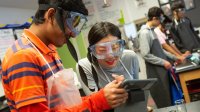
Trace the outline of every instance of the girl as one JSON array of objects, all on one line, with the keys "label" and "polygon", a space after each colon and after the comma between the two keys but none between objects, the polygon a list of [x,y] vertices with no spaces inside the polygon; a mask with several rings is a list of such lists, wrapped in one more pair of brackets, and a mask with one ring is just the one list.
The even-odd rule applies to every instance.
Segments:
[{"label": "girl", "polygon": [[[81,59],[78,63],[79,66],[77,71],[79,71],[84,92],[88,95],[95,91],[98,91],[98,89],[102,88],[107,84],[113,80],[116,79],[120,81],[124,79],[138,79],[139,65],[139,63],[136,55],[134,51],[128,50],[124,50],[125,42],[125,41],[121,39],[121,33],[118,27],[111,23],[107,22],[99,22],[101,23],[96,23],[91,29],[89,32],[88,39],[89,43],[88,52],[87,58]],[[143,100],[145,99],[136,101],[138,97],[134,97],[133,100],[137,102],[130,104],[133,106],[127,106],[127,105],[119,107],[120,108],[115,109],[115,111],[119,111],[126,107],[123,111],[130,111],[131,107],[132,109],[133,107],[136,112],[138,107],[138,111],[143,112],[147,111],[146,108],[146,102]],[[143,94],[144,97],[144,91],[142,94]],[[141,104],[143,108],[141,108]]]}]

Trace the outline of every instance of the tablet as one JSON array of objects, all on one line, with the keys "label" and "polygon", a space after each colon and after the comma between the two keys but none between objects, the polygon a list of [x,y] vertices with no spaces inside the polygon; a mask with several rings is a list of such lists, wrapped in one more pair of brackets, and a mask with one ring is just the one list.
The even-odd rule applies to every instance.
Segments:
[{"label": "tablet", "polygon": [[157,78],[152,78],[148,79],[144,79],[140,80],[141,79],[137,80],[139,79],[127,79],[122,82],[121,87],[125,88],[127,90],[134,90],[132,91],[136,90],[134,91],[141,90],[149,90],[154,84],[157,80]]}]

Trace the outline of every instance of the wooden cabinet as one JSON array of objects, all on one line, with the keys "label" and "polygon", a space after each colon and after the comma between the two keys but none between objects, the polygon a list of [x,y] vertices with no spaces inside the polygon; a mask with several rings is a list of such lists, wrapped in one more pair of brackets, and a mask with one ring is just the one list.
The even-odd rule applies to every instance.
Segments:
[{"label": "wooden cabinet", "polygon": [[[188,103],[192,101],[191,98],[193,98],[192,94],[193,95],[199,95],[200,91],[200,85],[197,84],[200,84],[200,66],[196,66],[198,67],[194,67],[181,72],[179,74],[180,81],[181,85],[184,95],[185,101]],[[190,84],[195,84],[193,88],[191,87],[192,85]],[[195,100],[200,100],[200,99],[197,99]],[[198,98],[198,96],[196,97]]]}]

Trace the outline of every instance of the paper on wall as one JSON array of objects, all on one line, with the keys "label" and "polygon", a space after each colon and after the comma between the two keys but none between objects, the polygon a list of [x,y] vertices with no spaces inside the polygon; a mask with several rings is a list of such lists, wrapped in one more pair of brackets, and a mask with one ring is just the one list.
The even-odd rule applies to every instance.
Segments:
[{"label": "paper on wall", "polygon": [[9,47],[14,43],[15,39],[13,34],[13,30],[11,29],[4,29],[0,30],[0,59],[2,60],[5,54],[8,47]]}]

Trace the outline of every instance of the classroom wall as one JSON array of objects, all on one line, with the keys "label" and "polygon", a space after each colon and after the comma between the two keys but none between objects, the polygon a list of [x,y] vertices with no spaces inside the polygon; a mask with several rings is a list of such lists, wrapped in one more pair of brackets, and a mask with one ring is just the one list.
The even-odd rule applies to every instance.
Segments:
[{"label": "classroom wall", "polygon": [[200,0],[194,0],[195,4],[195,8],[186,12],[186,14],[191,20],[195,28],[196,27],[200,27],[200,20],[199,22],[200,18]]},{"label": "classroom wall", "polygon": [[[112,0],[112,1],[115,5],[111,6],[122,11],[124,17],[125,23],[129,23],[139,19],[145,17],[145,15],[148,11],[149,8],[153,6],[159,6],[157,0],[142,0],[144,1],[144,5],[138,7],[135,2],[137,1],[135,0]],[[30,9],[10,8],[4,7],[0,7],[0,13],[1,15],[0,20],[0,24],[21,24],[27,21],[28,17],[29,18],[35,14],[36,10]],[[82,58],[86,56],[87,52],[87,35],[90,28],[86,28],[88,29],[85,29],[79,37],[80,38],[74,39],[72,41],[77,49],[78,49],[78,54],[79,58]],[[65,67],[70,68],[75,68],[75,65],[76,63],[71,56],[68,51],[66,46],[62,46],[64,47],[58,49],[58,51],[63,61]],[[196,8],[187,12],[188,15],[192,20],[195,25],[199,25],[200,23],[198,20],[199,16],[198,12],[200,11],[200,1],[198,0],[196,0],[195,3]],[[93,22],[100,21],[99,13],[95,13],[95,20],[97,20]],[[94,3],[99,1],[97,0],[90,0],[95,4],[94,7],[96,8],[98,4],[96,4]],[[124,28],[119,28],[122,29]],[[117,6],[116,4],[117,2]]]},{"label": "classroom wall", "polygon": [[[29,18],[35,14],[36,10],[30,9],[11,8],[4,7],[0,7],[0,24],[22,24],[28,20]],[[66,45],[65,45],[62,47],[57,49],[58,52],[62,60],[65,67],[68,68],[73,68],[75,71],[75,66],[76,62],[74,61],[72,56],[70,54],[68,50]],[[78,53],[77,51],[79,57],[85,57],[86,55],[86,47],[84,47],[85,45],[82,34],[76,39],[72,39],[72,44],[73,42],[75,46],[78,50],[79,48]]]},{"label": "classroom wall", "polygon": [[34,15],[35,11],[36,10],[28,9],[13,8],[1,7],[0,8],[0,24],[22,24],[27,21],[30,17]]},{"label": "classroom wall", "polygon": [[136,6],[136,0],[118,0],[123,8],[124,18],[125,16],[125,21],[126,23],[133,22],[135,20],[145,17],[145,15],[148,11],[149,8],[155,6],[159,6],[158,1],[159,0],[142,0],[144,1],[144,5],[142,6]]},{"label": "classroom wall", "polygon": [[[145,17],[145,13],[147,13],[148,9],[153,6],[158,6],[158,1],[156,0],[144,0],[144,6],[138,7],[136,6],[135,1],[136,0],[113,0],[113,4],[111,4],[111,8],[117,10],[121,10],[123,13],[124,18],[125,22],[125,23],[129,23],[134,21],[135,20]],[[74,40],[74,43],[79,46],[77,46],[79,54],[79,58],[83,58],[86,57],[87,53],[87,48],[88,44],[87,39],[88,32],[90,28],[89,26],[88,28],[81,32],[83,33],[76,39],[79,41]],[[60,55],[63,60],[63,62],[66,66],[64,67],[67,67],[74,68],[75,71],[75,68],[76,63],[71,56],[67,56],[71,54],[67,53],[66,46],[60,49],[64,49],[64,51],[60,50],[59,51]],[[99,4],[94,2],[96,2],[96,0],[92,0],[92,4],[93,3],[95,7],[94,6],[95,19],[91,19],[92,23],[94,23],[97,21],[101,21],[101,14],[98,13],[100,12],[98,9],[96,5],[98,5]],[[121,29],[123,35],[123,29],[121,26],[120,30]],[[107,10],[105,11],[110,11],[109,7]],[[115,23],[116,21],[114,20],[113,22]],[[110,21],[109,17],[108,20],[109,21]],[[118,16],[121,17],[121,16],[122,15]],[[123,36],[124,38],[124,35]]]}]

